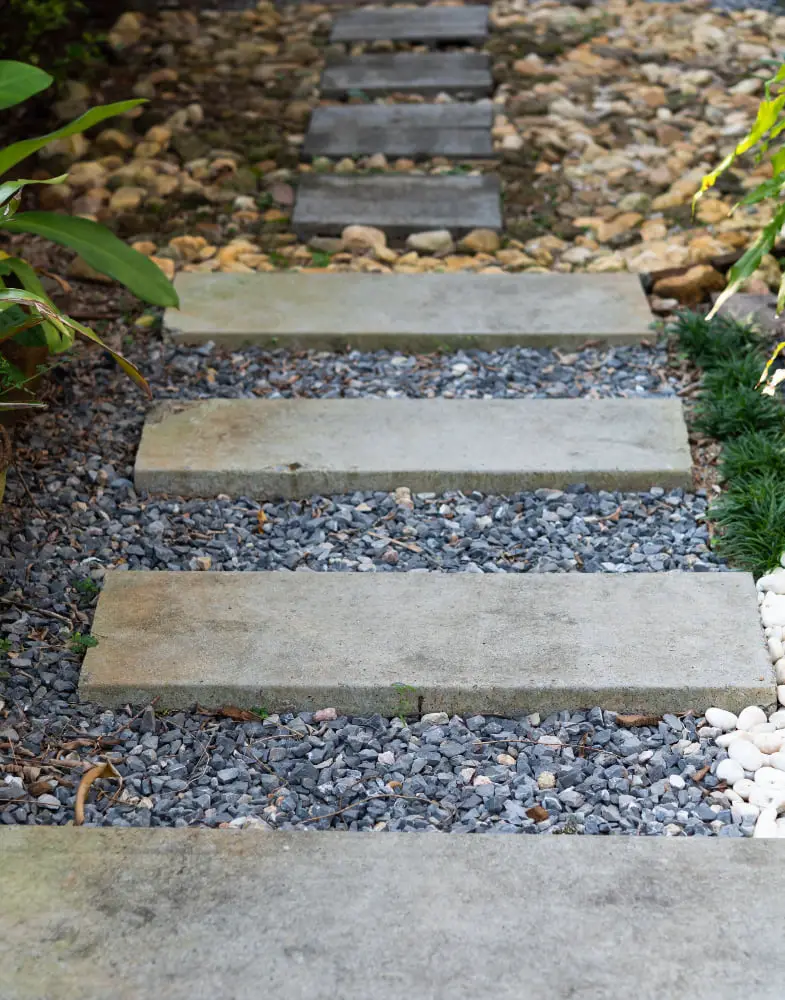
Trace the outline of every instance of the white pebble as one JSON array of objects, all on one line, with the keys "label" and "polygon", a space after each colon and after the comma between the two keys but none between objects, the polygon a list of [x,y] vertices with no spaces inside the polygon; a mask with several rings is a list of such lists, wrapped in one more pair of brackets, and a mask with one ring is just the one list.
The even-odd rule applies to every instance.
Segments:
[{"label": "white pebble", "polygon": [[749,803],[757,806],[762,809],[765,808],[776,808],[775,799],[781,799],[782,797],[779,790],[773,788],[755,785],[750,791],[748,799]]},{"label": "white pebble", "polygon": [[764,591],[769,591],[779,595],[785,595],[785,569],[778,569],[771,573],[765,575],[758,580],[757,585],[758,589]]},{"label": "white pebble", "polygon": [[734,731],[723,734],[717,737],[715,741],[718,746],[726,749],[736,742],[742,740],[750,741],[750,734],[735,729]]},{"label": "white pebble", "polygon": [[774,754],[770,755],[766,763],[770,766],[782,771],[785,772],[785,751],[781,750]]},{"label": "white pebble", "polygon": [[770,658],[775,663],[781,658],[785,657],[785,647],[784,647],[781,639],[773,635],[768,638],[767,642]]},{"label": "white pebble", "polygon": [[777,729],[781,728],[785,728],[785,710],[777,710],[769,718],[769,722],[773,723]]},{"label": "white pebble", "polygon": [[775,733],[757,733],[753,735],[753,744],[764,754],[768,755],[773,754],[781,750],[783,745],[782,738]]},{"label": "white pebble", "polygon": [[763,601],[760,606],[761,619],[764,626],[785,626],[785,595],[778,595],[771,591],[767,591]]},{"label": "white pebble", "polygon": [[[670,785],[672,789],[681,790],[686,787],[686,783],[683,777],[679,775],[670,775],[667,779],[668,784]],[[785,776],[785,772],[783,772],[783,776]]]},{"label": "white pebble", "polygon": [[785,683],[785,657],[783,657],[774,663],[775,679],[778,685]]},{"label": "white pebble", "polygon": [[739,714],[737,721],[737,729],[749,731],[754,726],[768,721],[765,713],[758,705],[751,705],[744,709]]},{"label": "white pebble", "polygon": [[556,783],[556,778],[554,774],[550,772],[544,771],[539,774],[537,781],[539,789],[549,789],[555,787]]},{"label": "white pebble", "polygon": [[764,787],[780,789],[785,789],[785,772],[770,766],[762,766],[755,774],[754,779],[755,783]]},{"label": "white pebble", "polygon": [[785,683],[781,684],[778,684],[776,689],[777,691],[777,697],[779,705],[785,705]]},{"label": "white pebble", "polygon": [[705,713],[706,722],[711,726],[719,729],[724,732],[728,732],[737,728],[738,721],[737,717],[734,713],[718,708],[711,707]]},{"label": "white pebble", "polygon": [[727,759],[721,761],[717,766],[716,773],[716,777],[721,780],[732,786],[738,781],[742,780],[745,776],[744,769],[740,763],[735,760]]},{"label": "white pebble", "polygon": [[747,771],[755,771],[764,764],[764,756],[758,748],[748,741],[744,740],[740,740],[733,743],[728,749],[728,753],[730,758],[737,761]]},{"label": "white pebble", "polygon": [[749,734],[768,733],[776,732],[777,727],[773,722],[767,721],[755,725],[748,730]]},{"label": "white pebble", "polygon": [[731,807],[731,813],[734,820],[742,823],[756,820],[759,815],[760,811],[759,807],[745,802],[738,803],[734,802]]},{"label": "white pebble", "polygon": [[733,791],[746,801],[749,797],[750,793],[755,787],[755,783],[751,780],[745,777],[734,783],[733,787]]},{"label": "white pebble", "polygon": [[778,836],[777,821],[777,811],[773,808],[769,807],[762,810],[757,820],[753,834],[754,838],[772,838]]},{"label": "white pebble", "polygon": [[697,730],[697,736],[702,740],[711,740],[719,736],[721,731],[718,728],[709,726],[703,726]]}]

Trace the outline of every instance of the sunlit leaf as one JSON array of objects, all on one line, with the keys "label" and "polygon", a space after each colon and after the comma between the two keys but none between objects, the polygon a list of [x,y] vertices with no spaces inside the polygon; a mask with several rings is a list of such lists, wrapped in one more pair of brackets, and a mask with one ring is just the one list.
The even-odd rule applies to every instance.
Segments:
[{"label": "sunlit leaf", "polygon": [[728,284],[718,298],[707,318],[711,319],[728,299],[738,290],[739,286],[757,270],[763,257],[771,250],[775,243],[780,230],[785,222],[785,205],[781,205],[776,212],[771,222],[766,225],[756,240],[733,266],[728,273]]}]

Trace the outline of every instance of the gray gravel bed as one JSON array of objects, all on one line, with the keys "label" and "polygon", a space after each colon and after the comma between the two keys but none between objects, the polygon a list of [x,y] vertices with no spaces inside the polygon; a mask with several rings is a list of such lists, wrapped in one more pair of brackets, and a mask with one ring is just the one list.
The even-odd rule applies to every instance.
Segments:
[{"label": "gray gravel bed", "polygon": [[[666,716],[659,723],[633,729],[618,727],[615,715],[600,709],[516,720],[479,717],[464,719],[436,714],[417,720],[344,717],[318,723],[310,713],[241,723],[182,714],[156,719],[150,708],[138,718],[106,712],[91,717],[86,705],[61,720],[62,734],[96,738],[112,733],[117,744],[105,753],[124,778],[120,797],[113,783],[98,783],[103,795],[86,806],[86,823],[117,826],[254,826],[271,829],[325,829],[515,833],[557,833],[720,836],[749,836],[753,827],[734,823],[722,786],[710,769],[727,754],[696,731],[696,719]],[[7,824],[61,824],[72,819],[76,780],[68,771],[67,781],[36,801],[24,795],[20,778],[8,777],[0,787],[0,822]],[[35,722],[20,747],[37,753],[47,743],[46,726]]]},{"label": "gray gravel bed", "polygon": [[[163,499],[137,494],[132,485],[133,460],[146,403],[112,368],[75,364],[62,405],[38,416],[19,438],[19,474],[11,469],[0,539],[0,573],[6,584],[0,620],[0,823],[62,823],[72,820],[78,771],[38,769],[53,749],[92,761],[116,754],[125,789],[117,799],[115,785],[87,806],[87,822],[120,825],[177,825],[263,822],[275,828],[288,826],[444,830],[630,832],[741,833],[711,798],[713,777],[690,780],[720,752],[705,739],[686,756],[678,740],[694,741],[694,721],[632,731],[616,728],[613,715],[596,710],[544,720],[444,720],[440,725],[379,719],[316,722],[309,716],[240,722],[192,714],[152,719],[151,714],[107,713],[77,697],[81,635],[87,634],[105,569],[338,571],[591,572],[715,571],[725,569],[707,549],[706,495],[656,489],[640,494],[588,491],[584,487],[501,496],[449,494],[405,497],[365,492],[293,503],[256,503],[253,498]],[[151,378],[155,396],[445,394],[538,395],[559,381],[561,394],[673,393],[678,387],[660,374],[665,354],[659,347],[588,351],[560,362],[553,352],[515,351],[419,358],[383,354],[288,355],[251,350],[237,354],[202,349],[196,353],[156,344],[136,358]],[[57,773],[60,782],[31,794],[30,785]],[[536,744],[542,735],[558,737],[564,748]],[[549,812],[546,820],[526,815],[536,804]],[[95,739],[113,734],[99,754]],[[597,749],[580,751],[582,737]]]}]

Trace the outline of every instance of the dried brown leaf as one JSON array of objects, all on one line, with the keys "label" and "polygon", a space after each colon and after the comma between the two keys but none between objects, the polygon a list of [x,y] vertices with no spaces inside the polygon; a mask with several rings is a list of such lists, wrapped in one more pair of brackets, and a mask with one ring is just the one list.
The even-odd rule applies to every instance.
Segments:
[{"label": "dried brown leaf", "polygon": [[628,727],[641,727],[656,726],[661,720],[661,716],[648,714],[632,714],[628,715],[616,715],[616,721],[619,726]]},{"label": "dried brown leaf", "polygon": [[227,718],[236,721],[242,721],[244,722],[253,721],[259,722],[259,716],[251,712],[232,705],[227,705],[221,707],[215,714],[220,717]]},{"label": "dried brown leaf", "polygon": [[710,766],[706,765],[697,772],[692,776],[692,780],[696,783],[702,781],[704,777],[708,774],[710,770]]},{"label": "dried brown leaf", "polygon": [[538,823],[543,821],[549,818],[549,813],[545,808],[539,805],[536,805],[526,810],[526,815],[531,819]]},{"label": "dried brown leaf", "polygon": [[76,795],[74,825],[80,825],[84,824],[84,808],[86,797],[91,786],[98,779],[107,778],[117,780],[122,786],[122,777],[110,761],[105,761],[89,770],[81,779]]}]

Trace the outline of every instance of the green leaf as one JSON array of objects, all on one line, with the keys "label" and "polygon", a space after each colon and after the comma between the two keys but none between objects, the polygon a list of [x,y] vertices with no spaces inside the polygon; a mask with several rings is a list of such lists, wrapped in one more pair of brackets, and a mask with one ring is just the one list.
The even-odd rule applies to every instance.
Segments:
[{"label": "green leaf", "polygon": [[775,243],[780,230],[785,222],[785,205],[781,205],[775,213],[771,222],[766,225],[758,237],[731,269],[728,274],[728,284],[716,301],[707,319],[712,319],[721,307],[738,289],[741,284],[754,273],[759,266],[763,257],[771,250]]},{"label": "green leaf", "polygon": [[25,232],[40,236],[76,250],[85,261],[96,270],[113,278],[121,283],[140,299],[153,305],[178,307],[179,300],[173,286],[156,264],[127,245],[104,227],[90,220],[70,217],[48,212],[28,212],[17,215],[7,222],[0,221],[0,227],[16,233]]},{"label": "green leaf", "polygon": [[778,176],[765,180],[738,202],[734,207],[754,205],[771,197],[777,197],[785,185],[785,176]]},{"label": "green leaf", "polygon": [[[30,346],[47,346],[51,353],[61,353],[70,348],[73,342],[73,334],[69,332],[65,337],[53,324],[44,320],[40,325],[40,333],[34,329],[30,329],[25,336],[16,338],[18,342]],[[0,274],[13,274],[27,291],[33,292],[55,308],[34,270],[27,262],[15,257],[7,257],[0,260]]]},{"label": "green leaf", "polygon": [[36,184],[45,184],[49,185],[60,184],[67,180],[68,174],[63,174],[57,177],[43,180],[21,179],[10,181],[0,184],[0,205],[2,205],[15,195],[19,191],[27,185]]},{"label": "green leaf", "polygon": [[[94,331],[68,316],[59,312],[46,298],[29,291],[12,288],[0,291],[0,310],[4,300],[16,304],[25,305],[47,318],[59,329],[64,331],[70,328],[78,332],[87,339],[95,343],[112,356],[125,373],[151,396],[152,394],[148,384],[138,369],[123,356],[109,347]],[[15,332],[0,331],[0,341],[11,338]]]},{"label": "green leaf", "polygon": [[53,141],[80,133],[106,119],[123,113],[146,102],[142,99],[133,99],[91,109],[70,123],[53,132],[37,138],[20,141],[0,150],[0,176],[16,164]]},{"label": "green leaf", "polygon": [[35,94],[49,87],[54,80],[50,75],[39,68],[20,62],[3,59],[0,63],[0,110],[19,104]]}]

